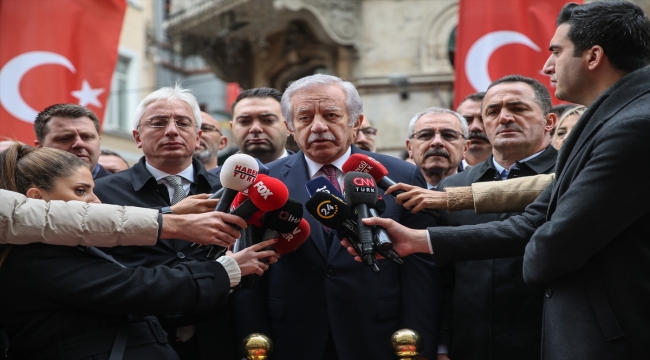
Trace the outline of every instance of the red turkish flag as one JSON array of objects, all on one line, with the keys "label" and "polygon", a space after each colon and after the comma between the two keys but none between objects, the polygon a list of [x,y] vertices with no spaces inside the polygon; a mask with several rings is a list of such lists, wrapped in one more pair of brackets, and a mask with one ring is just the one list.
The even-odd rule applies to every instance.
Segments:
[{"label": "red turkish flag", "polygon": [[0,0],[0,137],[9,137],[31,144],[35,138],[33,124],[36,115],[47,106],[58,103],[73,103],[86,106],[96,113],[101,120],[104,114],[110,89],[111,80],[117,58],[117,48],[126,6],[125,0]]},{"label": "red turkish flag", "polygon": [[454,105],[457,106],[464,97],[475,92],[485,91],[491,82],[507,75],[516,74],[534,78],[547,86],[552,95],[554,103],[558,103],[550,84],[550,78],[542,73],[542,67],[550,54],[548,47],[556,29],[556,19],[562,7],[569,2],[581,2],[583,1],[548,0],[460,0],[459,20],[455,58],[456,77]]}]

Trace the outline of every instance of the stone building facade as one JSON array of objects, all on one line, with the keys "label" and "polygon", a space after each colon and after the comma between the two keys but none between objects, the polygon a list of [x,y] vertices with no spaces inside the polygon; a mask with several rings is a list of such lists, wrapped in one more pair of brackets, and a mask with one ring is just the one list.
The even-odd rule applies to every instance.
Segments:
[{"label": "stone building facade", "polygon": [[[283,91],[292,80],[315,73],[330,73],[351,81],[357,86],[364,101],[364,113],[379,130],[377,142],[378,151],[395,155],[404,149],[408,123],[412,114],[431,106],[451,107],[454,72],[450,54],[453,50],[453,33],[458,22],[458,0],[172,0],[170,16],[164,25],[170,38],[187,55],[201,55],[221,80],[240,83],[243,88],[270,86]],[[636,0],[647,11],[650,7],[650,0]]]}]

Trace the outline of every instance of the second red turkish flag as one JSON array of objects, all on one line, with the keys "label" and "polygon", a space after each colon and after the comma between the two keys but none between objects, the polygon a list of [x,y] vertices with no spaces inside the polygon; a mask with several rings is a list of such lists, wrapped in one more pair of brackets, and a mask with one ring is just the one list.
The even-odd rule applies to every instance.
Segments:
[{"label": "second red turkish flag", "polygon": [[104,114],[112,76],[117,58],[117,48],[126,6],[126,0],[0,0],[0,137],[10,137],[32,144],[34,139],[33,122],[38,112],[50,105],[58,103],[73,103],[85,106],[94,111],[101,119]]},{"label": "second red turkish flag", "polygon": [[[464,97],[472,93],[486,90],[490,83],[506,75],[515,74],[535,78],[548,87],[553,95],[554,91],[550,86],[550,78],[542,73],[542,67],[549,55],[548,47],[556,29],[555,22],[561,8],[570,1],[558,0],[460,0],[458,33],[455,61],[456,74],[454,106],[457,106]],[[553,96],[554,102],[558,101]]]}]

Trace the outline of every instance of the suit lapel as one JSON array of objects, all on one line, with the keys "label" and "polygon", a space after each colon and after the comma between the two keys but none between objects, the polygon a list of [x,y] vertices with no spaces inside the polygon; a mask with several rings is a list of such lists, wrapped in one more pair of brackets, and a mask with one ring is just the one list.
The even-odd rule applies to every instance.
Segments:
[{"label": "suit lapel", "polygon": [[[285,167],[281,171],[280,175],[282,181],[286,184],[290,184],[291,189],[290,196],[294,199],[304,204],[310,199],[305,186],[306,182],[310,180],[306,163],[304,159],[304,153],[300,151],[285,163]],[[310,237],[324,258],[328,259],[328,249],[326,249],[326,244],[323,232],[323,227],[305,210],[304,215],[310,226]]]}]

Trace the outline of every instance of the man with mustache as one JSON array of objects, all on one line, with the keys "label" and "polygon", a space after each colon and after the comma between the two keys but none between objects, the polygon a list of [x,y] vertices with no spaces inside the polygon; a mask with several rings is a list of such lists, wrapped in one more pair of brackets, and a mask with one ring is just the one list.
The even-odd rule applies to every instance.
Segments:
[{"label": "man with mustache", "polygon": [[[449,332],[443,335],[443,346],[438,350],[443,353],[449,351],[450,359],[534,359],[540,357],[542,311],[544,295],[544,284],[524,284],[522,273],[523,257],[461,262],[443,266],[445,290],[452,294],[451,303],[443,307],[443,329]],[[487,160],[472,167],[466,171],[442,180],[437,189],[442,190],[448,187],[469,186],[474,183],[509,179],[540,174],[553,173],[558,152],[550,145],[548,134],[554,126],[557,117],[550,111],[551,103],[550,95],[544,86],[536,80],[512,74],[500,79],[491,84],[483,99],[482,114],[486,133],[492,146],[492,154]],[[497,220],[502,220],[520,213],[483,214],[478,215],[472,210],[465,210],[450,213],[442,212],[441,224],[454,226],[479,224]],[[445,360],[445,354],[438,357]]]},{"label": "man with mustache", "polygon": [[94,180],[111,174],[98,163],[100,152],[100,127],[99,120],[93,111],[85,107],[74,104],[56,104],[48,107],[38,114],[34,122],[34,129],[36,137],[34,143],[37,148],[44,147],[50,147],[69,152],[83,160],[88,165]]},{"label": "man with mustache", "polygon": [[469,137],[467,138],[469,146],[464,154],[464,158],[461,163],[461,171],[486,160],[491,153],[491,145],[485,131],[481,114],[481,104],[486,92],[478,92],[467,96],[458,106],[457,112],[466,119],[469,130]]},{"label": "man with mustache", "polygon": [[228,140],[227,137],[223,136],[220,123],[207,113],[202,111],[201,112],[201,129],[202,133],[200,137],[200,143],[194,152],[193,157],[200,161],[208,171],[217,168],[218,164],[218,151],[223,149],[227,144]]},{"label": "man with mustache", "polygon": [[[404,327],[417,331],[425,341],[420,356],[430,359],[436,357],[440,298],[438,273],[430,257],[408,257],[401,266],[387,259],[378,260],[379,273],[374,273],[369,267],[355,262],[329,228],[325,228],[304,211],[310,226],[310,236],[296,251],[281,257],[255,289],[240,291],[236,299],[236,324],[239,338],[254,332],[263,332],[274,341],[274,359],[354,360],[359,359],[389,360],[396,358],[388,343],[392,333]],[[424,187],[425,182],[418,168],[395,157],[367,152],[353,145],[355,131],[363,122],[363,103],[354,85],[335,76],[319,74],[295,80],[282,96],[282,115],[302,151],[269,164],[270,175],[283,181],[289,190],[290,197],[304,204],[310,199],[304,183],[323,175],[336,187],[343,185],[343,164],[355,153],[373,157],[387,168],[391,180]],[[420,228],[434,224],[433,217],[413,213],[396,204],[393,196],[386,196],[384,216],[404,224]]]},{"label": "man with mustache", "polygon": [[405,143],[410,156],[421,171],[427,182],[427,189],[435,189],[441,180],[458,172],[460,163],[463,158],[463,152],[467,150],[468,144],[466,140],[469,134],[466,120],[459,114],[451,110],[433,107],[415,115],[411,120],[408,129],[408,138]]}]

